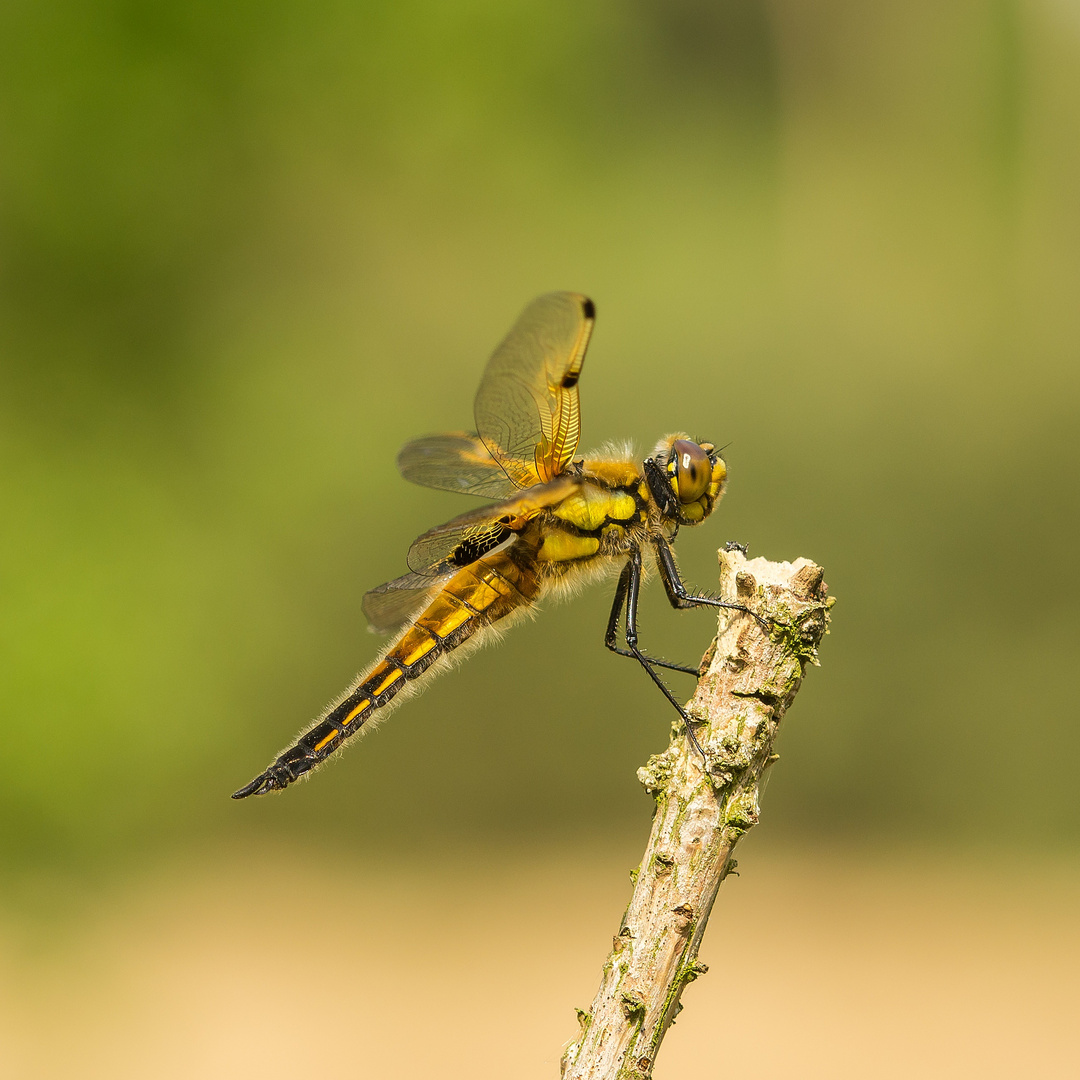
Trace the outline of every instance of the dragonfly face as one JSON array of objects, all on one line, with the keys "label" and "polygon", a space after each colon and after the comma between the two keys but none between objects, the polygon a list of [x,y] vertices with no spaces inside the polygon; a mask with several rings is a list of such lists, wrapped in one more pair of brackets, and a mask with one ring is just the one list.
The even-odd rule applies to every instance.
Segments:
[{"label": "dragonfly face", "polygon": [[[738,607],[684,588],[670,546],[680,527],[699,524],[712,512],[724,489],[728,470],[713,444],[678,433],[662,439],[643,463],[618,455],[574,459],[579,437],[578,383],[595,317],[593,302],[578,293],[561,292],[544,295],[530,303],[488,362],[474,403],[475,432],[456,431],[417,439],[402,448],[397,465],[405,479],[425,486],[483,496],[496,501],[428,531],[413,543],[407,555],[409,573],[367,593],[362,604],[373,629],[395,634],[382,656],[291,746],[234,798],[285,788],[326,759],[363,726],[382,716],[449,661],[451,652],[525,611],[543,596],[575,582],[605,564],[620,574],[604,641],[611,651],[635,658],[686,721],[688,737],[699,750],[689,719],[656,671],[661,667],[697,675],[697,669],[653,659],[638,648],[637,611],[644,553],[654,558],[671,604],[676,607]],[[625,610],[622,645],[618,626]]]},{"label": "dragonfly face", "polygon": [[713,444],[708,442],[698,443],[681,436],[673,435],[661,440],[650,459],[643,463],[643,471],[653,498],[663,514],[679,525],[698,525],[711,513],[723,490],[727,474],[726,464],[719,456]]}]

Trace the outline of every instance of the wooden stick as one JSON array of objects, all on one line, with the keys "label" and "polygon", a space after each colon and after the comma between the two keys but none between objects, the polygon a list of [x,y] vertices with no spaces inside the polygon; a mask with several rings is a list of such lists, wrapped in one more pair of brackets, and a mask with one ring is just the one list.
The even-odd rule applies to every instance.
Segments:
[{"label": "wooden stick", "polygon": [[718,634],[703,660],[704,671],[687,712],[706,726],[695,731],[708,759],[708,766],[688,743],[680,720],[673,725],[671,745],[638,771],[638,779],[657,801],[652,830],[640,867],[633,873],[634,891],[604,968],[601,986],[588,1013],[580,1011],[581,1037],[566,1050],[562,1064],[562,1080],[649,1080],[664,1035],[679,1010],[683,988],[708,970],[696,957],[720,884],[736,865],[732,855],[739,838],[758,821],[758,790],[762,773],[777,758],[772,749],[780,720],[798,691],[807,664],[817,664],[817,647],[827,628],[831,604],[820,567],[802,558],[792,564],[747,559],[741,550],[720,551],[721,598],[743,604],[771,625],[770,632],[744,612],[721,611]]}]

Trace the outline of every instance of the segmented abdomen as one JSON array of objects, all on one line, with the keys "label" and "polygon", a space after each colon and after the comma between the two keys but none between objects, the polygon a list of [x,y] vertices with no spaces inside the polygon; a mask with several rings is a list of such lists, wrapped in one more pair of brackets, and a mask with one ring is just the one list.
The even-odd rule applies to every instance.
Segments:
[{"label": "segmented abdomen", "polygon": [[421,676],[439,659],[482,629],[535,600],[540,587],[532,564],[510,549],[484,557],[459,570],[440,590],[414,622],[352,690],[263,773],[232,797],[240,798],[284,788],[332,754],[409,683]]}]

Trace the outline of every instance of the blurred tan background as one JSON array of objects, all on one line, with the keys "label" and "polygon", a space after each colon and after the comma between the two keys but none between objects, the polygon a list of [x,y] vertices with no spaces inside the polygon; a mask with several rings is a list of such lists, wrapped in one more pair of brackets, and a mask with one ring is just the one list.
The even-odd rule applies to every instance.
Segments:
[{"label": "blurred tan background", "polygon": [[[600,312],[582,387],[583,447],[683,429],[729,446],[730,492],[708,525],[679,537],[687,580],[710,586],[718,544],[733,538],[772,558],[815,558],[838,598],[833,632],[788,719],[758,828],[724,889],[702,954],[713,972],[690,989],[656,1076],[1073,1076],[1077,1064],[1080,735],[1075,699],[1080,371],[1080,10],[1065,0],[795,4],[694,0],[452,4],[11,2],[0,12],[0,1077],[557,1076],[560,1051],[593,992],[652,810],[633,770],[666,742],[669,715],[639,670],[601,648],[609,595],[598,587],[475,656],[308,785],[240,805],[229,800],[378,650],[359,609],[363,591],[402,572],[410,539],[469,504],[401,482],[393,458],[408,437],[471,424],[471,398],[487,355],[530,297],[557,287],[587,291]],[[675,659],[699,656],[713,632],[707,614],[673,614],[653,589],[642,612],[645,637]]]}]

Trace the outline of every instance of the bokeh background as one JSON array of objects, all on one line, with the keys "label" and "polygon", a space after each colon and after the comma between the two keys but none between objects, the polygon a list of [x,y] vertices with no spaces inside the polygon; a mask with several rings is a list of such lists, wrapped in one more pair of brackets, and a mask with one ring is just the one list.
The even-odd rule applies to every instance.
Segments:
[{"label": "bokeh background", "polygon": [[[600,313],[582,385],[583,447],[683,429],[728,445],[730,492],[708,525],[679,537],[686,578],[708,587],[719,543],[733,538],[772,558],[813,557],[838,598],[832,633],[790,716],[740,881],[725,886],[703,959],[749,972],[770,1013],[731,1018],[724,973],[693,987],[655,1075],[726,1075],[742,1061],[759,1075],[1016,1076],[1037,1059],[1051,1076],[1075,1061],[1080,827],[1076,693],[1080,286],[1080,9],[1068,0],[826,0],[624,0],[160,3],[149,0],[12,0],[0,8],[0,956],[0,1076],[92,1076],[553,1076],[577,1006],[589,1001],[652,811],[634,769],[666,743],[669,716],[638,670],[601,648],[609,595],[600,587],[528,624],[435,685],[314,781],[269,800],[229,800],[379,649],[359,610],[364,591],[402,572],[410,539],[468,505],[455,496],[406,487],[393,466],[401,442],[436,429],[471,426],[471,398],[487,355],[530,297],[558,287],[588,292]],[[698,657],[712,634],[708,614],[673,614],[654,589],[642,613],[645,637],[667,656]]]}]

